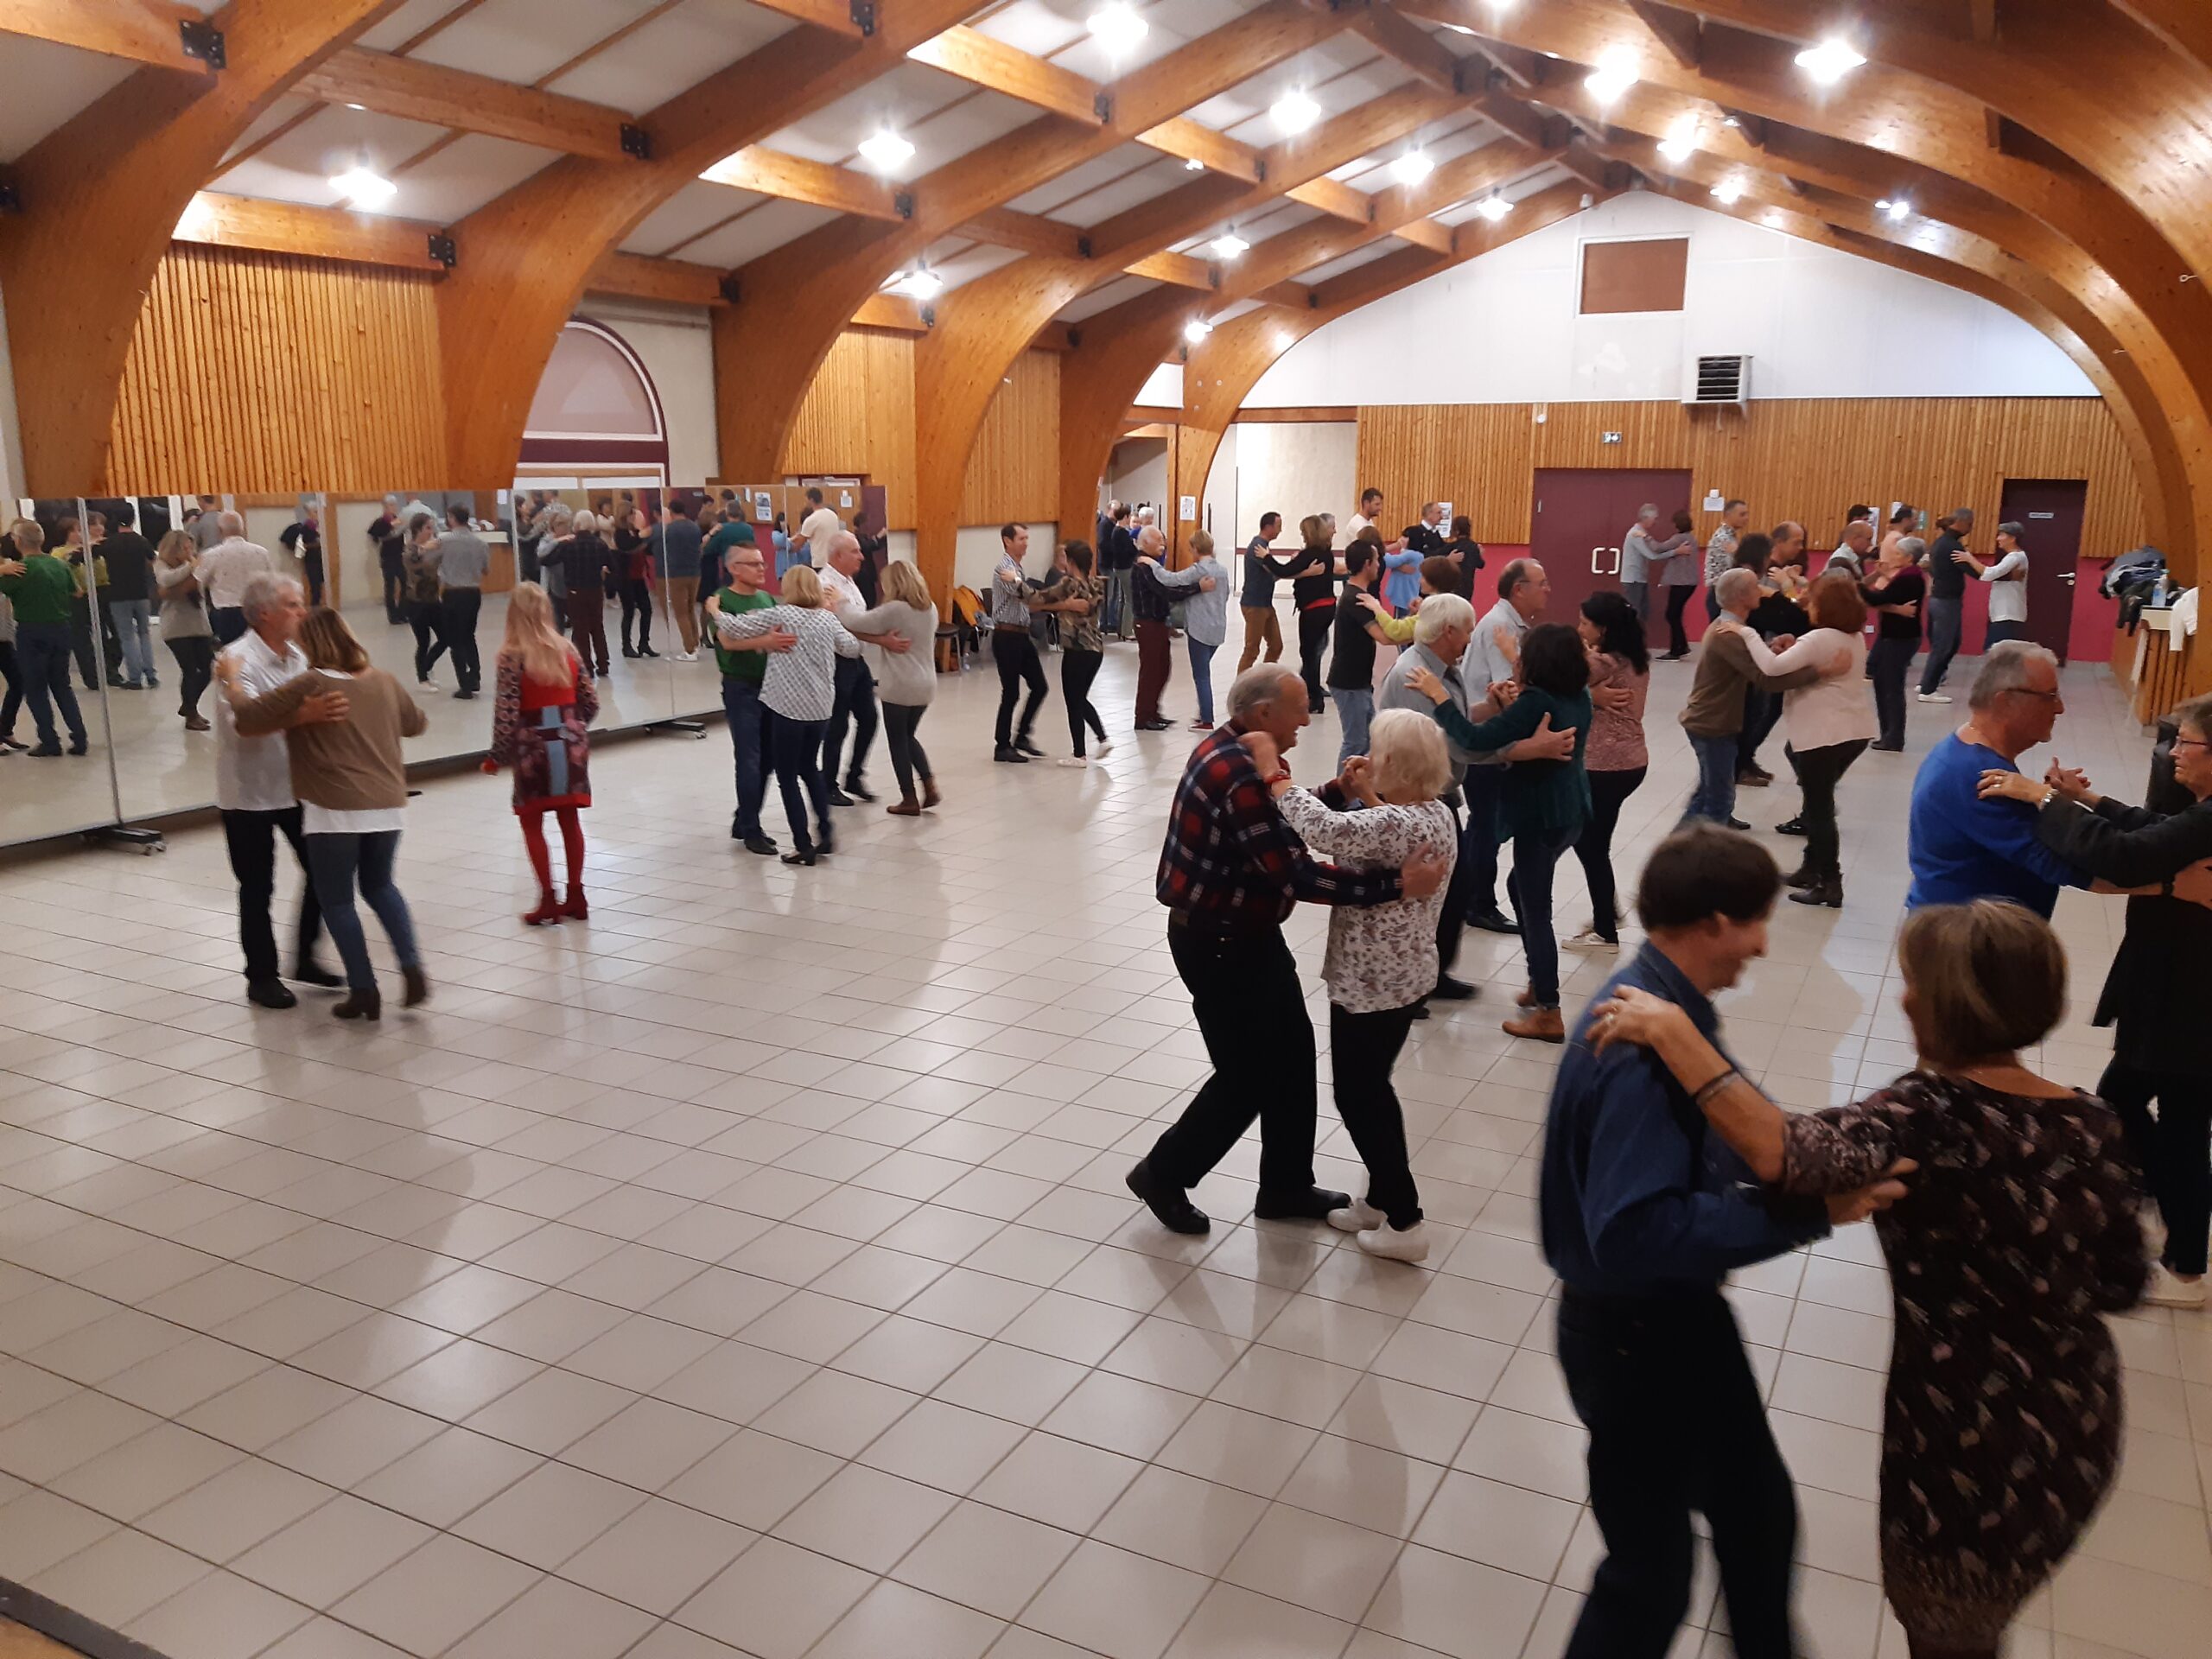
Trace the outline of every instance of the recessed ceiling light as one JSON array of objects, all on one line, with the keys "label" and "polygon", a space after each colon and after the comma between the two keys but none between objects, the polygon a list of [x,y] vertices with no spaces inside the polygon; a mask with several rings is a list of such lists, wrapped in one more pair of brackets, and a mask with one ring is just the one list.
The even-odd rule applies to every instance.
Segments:
[{"label": "recessed ceiling light", "polygon": [[329,183],[351,207],[365,211],[373,211],[389,203],[397,194],[397,185],[363,163],[330,179]]},{"label": "recessed ceiling light", "polygon": [[1865,56],[1840,38],[1832,38],[1796,54],[1795,62],[1817,83],[1824,86],[1834,85],[1844,76],[1867,61]]},{"label": "recessed ceiling light", "polygon": [[918,266],[912,270],[899,273],[885,284],[886,289],[920,301],[933,299],[943,291],[944,284],[942,276],[925,266]]},{"label": "recessed ceiling light", "polygon": [[1182,333],[1186,342],[1194,345],[1202,343],[1212,332],[1212,325],[1203,318],[1194,317],[1186,323]]},{"label": "recessed ceiling light", "polygon": [[1658,144],[1658,152],[1669,160],[1677,162],[1686,161],[1695,152],[1700,125],[1699,118],[1694,111],[1681,117],[1673,124],[1666,138]]},{"label": "recessed ceiling light", "polygon": [[1633,87],[1638,80],[1634,57],[1624,49],[1617,48],[1610,50],[1602,57],[1598,67],[1585,80],[1586,88],[1601,103],[1610,104]]},{"label": "recessed ceiling light", "polygon": [[914,155],[915,148],[910,142],[887,129],[880,130],[858,146],[858,154],[880,173],[887,173],[901,165]]},{"label": "recessed ceiling light", "polygon": [[1205,162],[1196,156],[1185,159],[1184,170],[1194,172],[1201,172],[1205,170]]},{"label": "recessed ceiling light", "polygon": [[1110,57],[1118,59],[1135,48],[1147,35],[1149,27],[1130,5],[1116,0],[1089,16],[1086,24],[1090,34],[1098,39]]},{"label": "recessed ceiling light", "polygon": [[1745,194],[1745,183],[1739,176],[1732,175],[1711,188],[1711,195],[1726,205],[1733,205]]},{"label": "recessed ceiling light", "polygon": [[1477,31],[1465,26],[1453,23],[1446,23],[1441,26],[1447,30],[1464,35],[1474,36]]},{"label": "recessed ceiling light", "polygon": [[1248,251],[1250,245],[1233,232],[1225,232],[1213,240],[1211,245],[1217,257],[1225,260],[1234,260]]},{"label": "recessed ceiling light", "polygon": [[1416,149],[1400,156],[1391,165],[1391,175],[1398,183],[1407,186],[1419,185],[1434,171],[1435,163],[1423,151]]},{"label": "recessed ceiling light", "polygon": [[365,111],[365,107],[363,104],[348,102],[346,105],[347,109],[356,111]]},{"label": "recessed ceiling light", "polygon": [[1890,219],[1900,223],[1910,215],[1912,209],[1909,201],[1903,200],[1894,200],[1879,204]]},{"label": "recessed ceiling light", "polygon": [[1738,118],[1732,114],[1724,118],[1724,125],[1732,129],[1740,129],[1742,124]]},{"label": "recessed ceiling light", "polygon": [[1323,111],[1319,104],[1302,90],[1293,90],[1277,100],[1271,108],[1270,114],[1279,130],[1287,136],[1294,136],[1308,130],[1320,119]]},{"label": "recessed ceiling light", "polygon": [[1478,203],[1476,210],[1480,216],[1491,224],[1501,222],[1511,211],[1514,204],[1501,195],[1494,194]]}]

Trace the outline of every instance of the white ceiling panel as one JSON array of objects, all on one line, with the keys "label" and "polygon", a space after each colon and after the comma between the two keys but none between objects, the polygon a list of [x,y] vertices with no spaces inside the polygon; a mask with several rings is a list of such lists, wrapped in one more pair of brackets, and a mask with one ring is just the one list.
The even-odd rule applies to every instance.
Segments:
[{"label": "white ceiling panel", "polygon": [[982,245],[972,238],[953,235],[940,238],[924,251],[921,256],[924,263],[935,266],[955,258],[963,252]]},{"label": "white ceiling panel", "polygon": [[[1294,89],[1305,91],[1320,103],[1327,114],[1334,114],[1373,94],[1350,89],[1337,94],[1331,89],[1351,72],[1381,60],[1375,48],[1357,35],[1342,35],[1307,49],[1189,111],[1189,117],[1207,126],[1230,131],[1265,113],[1283,94]],[[1281,137],[1270,120],[1262,136],[1241,135],[1249,142],[1272,143]],[[1404,72],[1392,64],[1385,73],[1385,87],[1404,78]]]},{"label": "white ceiling panel", "polygon": [[905,134],[916,147],[916,154],[907,164],[907,177],[921,177],[1039,118],[1036,107],[995,92],[980,92],[963,99],[917,124]]},{"label": "white ceiling panel", "polygon": [[1237,302],[1209,317],[1209,321],[1217,327],[1231,321],[1254,310],[1262,308],[1262,302],[1247,299]]},{"label": "white ceiling panel", "polygon": [[559,158],[556,151],[481,135],[464,135],[420,165],[398,174],[399,193],[393,204],[394,212],[447,225],[456,223]]},{"label": "white ceiling panel", "polygon": [[822,225],[841,217],[834,210],[781,200],[771,200],[730,225],[682,248],[678,257],[733,270],[791,242]]},{"label": "white ceiling panel", "polygon": [[686,0],[685,3],[645,24],[551,84],[551,90],[643,114],[798,26],[795,20],[740,0]]},{"label": "white ceiling panel", "polygon": [[453,22],[411,54],[423,60],[523,84],[532,84],[652,10],[658,0],[568,0],[568,3],[546,3],[546,0],[487,0],[486,4]]},{"label": "white ceiling panel", "polygon": [[392,52],[425,29],[438,23],[467,3],[467,0],[406,0],[361,35],[357,43],[373,50]]},{"label": "white ceiling panel", "polygon": [[302,98],[282,98],[271,104],[247,127],[226,154],[226,159],[258,141],[261,137],[299,116],[321,107],[318,101]]},{"label": "white ceiling panel", "polygon": [[[931,114],[969,92],[969,84],[926,66],[906,61],[868,84],[760,141],[769,147],[822,162],[843,162],[855,156],[859,144],[879,129],[888,128],[919,145],[912,130]],[[918,157],[911,159],[893,175],[903,179],[918,175]]]},{"label": "white ceiling panel", "polygon": [[1089,291],[1057,314],[1058,320],[1071,322],[1078,321],[1159,286],[1149,279],[1124,276],[1115,279]]},{"label": "white ceiling panel", "polygon": [[[211,188],[219,191],[319,206],[338,205],[339,199],[328,179],[363,162],[402,184],[401,192],[386,210],[397,217],[432,218],[412,200],[411,177],[397,172],[400,164],[444,136],[444,128],[340,106],[323,106],[299,127],[280,137],[257,156],[219,173]],[[532,151],[550,160],[550,152]]]},{"label": "white ceiling panel", "polygon": [[1008,205],[1018,211],[1042,214],[1139,169],[1151,166],[1160,160],[1160,152],[1134,143],[1119,146],[1106,154],[1069,169],[1041,186],[1013,200]]},{"label": "white ceiling panel", "polygon": [[1319,211],[1297,202],[1287,201],[1211,226],[1202,232],[1175,245],[1175,251],[1204,256],[1208,245],[1225,231],[1233,229],[1241,238],[1255,247],[1270,238],[1322,216]]},{"label": "white ceiling panel", "polygon": [[[1144,68],[1252,9],[1244,0],[1159,0],[1159,3],[1135,5],[1148,27],[1145,38],[1117,58],[1086,30],[1064,50],[1053,54],[1053,60],[1068,70],[1104,83],[1140,74]],[[1096,7],[1097,0],[1065,0],[1069,15],[1084,21]]]},{"label": "white ceiling panel", "polygon": [[949,292],[1019,260],[1022,256],[1018,250],[976,245],[952,258],[941,261],[932,258],[929,263],[932,270],[942,277]]},{"label": "white ceiling panel", "polygon": [[1296,280],[1304,284],[1313,286],[1357,269],[1406,245],[1394,238],[1385,238],[1297,276]]},{"label": "white ceiling panel", "polygon": [[1014,0],[975,23],[978,30],[1012,47],[1036,56],[1048,57],[1088,37],[1086,17],[1096,6],[1083,0]]},{"label": "white ceiling panel", "polygon": [[126,61],[24,36],[0,35],[0,161],[12,161],[124,79],[137,66]]},{"label": "white ceiling panel", "polygon": [[[1555,163],[1546,163],[1505,185],[1498,193],[1510,201],[1518,201],[1540,192],[1571,176],[1565,169]],[[1471,198],[1466,201],[1431,215],[1440,222],[1454,226],[1478,219],[1475,204],[1480,198]]]},{"label": "white ceiling panel", "polygon": [[662,206],[646,217],[620,245],[624,251],[652,255],[660,255],[674,245],[697,235],[708,226],[717,225],[768,200],[758,193],[696,181],[687,184]]},{"label": "white ceiling panel", "polygon": [[1496,137],[1487,121],[1466,112],[1429,124],[1407,137],[1332,170],[1329,176],[1371,194],[1395,183],[1386,170],[1398,157],[1415,149],[1424,150],[1433,162],[1440,163],[1483,146]]},{"label": "white ceiling panel", "polygon": [[1179,161],[1167,157],[1055,208],[1048,216],[1063,222],[1089,227],[1128,209],[1165,194],[1194,181],[1198,175],[1186,172]]},{"label": "white ceiling panel", "polygon": [[[1378,59],[1367,66],[1338,75],[1330,80],[1302,82],[1301,88],[1321,106],[1323,123],[1408,86],[1407,73],[1392,60]],[[1251,145],[1262,146],[1280,141],[1283,136],[1264,105],[1257,113],[1225,129],[1230,136]]]}]

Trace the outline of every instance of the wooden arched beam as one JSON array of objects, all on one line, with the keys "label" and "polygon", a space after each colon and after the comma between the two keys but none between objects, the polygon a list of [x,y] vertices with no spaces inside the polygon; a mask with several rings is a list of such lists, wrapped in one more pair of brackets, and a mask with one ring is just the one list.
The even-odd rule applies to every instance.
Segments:
[{"label": "wooden arched beam", "polygon": [[27,489],[43,495],[122,488],[199,490],[220,485],[221,480],[106,478],[107,449],[129,347],[149,285],[179,219],[225,154],[292,81],[394,9],[400,0],[234,0],[211,21],[223,31],[230,67],[218,73],[151,67],[139,69],[35,145],[10,168],[23,211],[0,216],[0,293],[4,293],[17,407],[28,416],[21,424]]},{"label": "wooden arched beam", "polygon": [[2154,34],[2171,48],[2188,55],[2201,65],[2212,66],[2212,11],[2197,0],[2113,0],[2118,7]]}]

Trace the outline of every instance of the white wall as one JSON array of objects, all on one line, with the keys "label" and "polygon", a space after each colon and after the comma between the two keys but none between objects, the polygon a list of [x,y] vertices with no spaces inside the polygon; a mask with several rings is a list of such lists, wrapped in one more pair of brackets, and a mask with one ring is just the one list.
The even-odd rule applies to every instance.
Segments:
[{"label": "white wall", "polygon": [[671,448],[671,483],[695,486],[720,474],[715,369],[709,314],[702,308],[594,296],[579,312],[610,327],[632,346],[644,363],[662,402]]},{"label": "white wall", "polygon": [[1141,390],[1135,401],[1138,407],[1180,408],[1183,403],[1183,365],[1179,362],[1166,362],[1155,368]]},{"label": "white wall", "polygon": [[[987,597],[995,569],[1001,556],[1001,525],[963,527],[957,531],[955,564],[955,582]],[[1038,520],[1029,523],[1030,540],[1025,567],[1032,575],[1043,578],[1050,568],[1052,550],[1058,542],[1058,524]],[[1090,528],[1085,525],[1077,533],[1090,540]],[[895,557],[898,553],[895,537],[892,551]],[[944,595],[935,595],[942,603]]]},{"label": "white wall", "polygon": [[1131,504],[1147,503],[1164,508],[1159,516],[1164,524],[1172,514],[1172,505],[1167,501],[1172,485],[1167,465],[1168,446],[1165,438],[1136,438],[1120,441],[1112,451],[1105,481],[1105,498]]},{"label": "white wall", "polygon": [[1239,445],[1239,428],[1233,425],[1223,435],[1204,486],[1200,508],[1200,522],[1215,537],[1219,551],[1242,543],[1236,540],[1237,509],[1237,476],[1236,461]]},{"label": "white wall", "polygon": [[[1281,512],[1284,523],[1278,542],[1297,545],[1299,521],[1310,512],[1335,512],[1340,529],[1357,510],[1358,484],[1356,474],[1357,431],[1355,423],[1254,423],[1234,426],[1235,511],[1234,543],[1241,547],[1257,533],[1260,518],[1268,510]],[[1230,541],[1217,526],[1217,541],[1226,546]],[[1217,459],[1213,475],[1218,478],[1224,464]]]},{"label": "white wall", "polygon": [[[1635,192],[1550,226],[1325,326],[1291,349],[1256,383],[1249,406],[1679,399],[1688,364],[1698,354],[1751,353],[1755,397],[2094,396],[2094,389],[2058,348],[2012,314],[1974,296],[1666,197]],[[1691,242],[1683,312],[1585,317],[1578,315],[1580,249],[1585,240],[1687,233]]]}]

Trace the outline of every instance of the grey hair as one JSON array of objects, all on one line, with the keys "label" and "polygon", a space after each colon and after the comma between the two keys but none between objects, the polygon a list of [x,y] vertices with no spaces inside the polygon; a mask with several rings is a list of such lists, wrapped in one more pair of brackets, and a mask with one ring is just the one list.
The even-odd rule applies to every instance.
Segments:
[{"label": "grey hair", "polygon": [[599,521],[598,517],[588,510],[575,512],[572,516],[571,525],[574,533],[578,536],[595,533],[598,528]]},{"label": "grey hair", "polygon": [[1738,566],[1723,572],[1714,584],[1714,592],[1719,603],[1725,608],[1731,607],[1758,589],[1758,574],[1746,567]]},{"label": "grey hair", "polygon": [[2050,666],[2055,677],[2059,664],[2054,652],[2041,645],[2026,640],[2005,641],[1988,650],[1971,686],[1968,706],[1978,713],[1990,708],[2001,695],[2024,688],[2028,678],[2027,669],[2031,664],[2039,662]]},{"label": "grey hair", "polygon": [[565,503],[555,502],[550,505],[547,511],[547,521],[549,528],[557,532],[564,526],[573,527],[575,514],[574,510]]},{"label": "grey hair", "polygon": [[304,599],[304,590],[298,580],[270,572],[251,576],[244,588],[240,603],[248,625],[257,625],[263,616],[289,598]]},{"label": "grey hair", "polygon": [[1146,523],[1140,531],[1137,538],[1140,547],[1147,553],[1156,554],[1165,551],[1165,537],[1155,524]]},{"label": "grey hair", "polygon": [[225,511],[219,516],[218,522],[219,527],[227,537],[243,537],[245,528],[245,523],[243,516],[234,511]]},{"label": "grey hair", "polygon": [[1641,523],[1657,519],[1660,510],[1656,504],[1647,502],[1639,507],[1637,515],[1637,522]]},{"label": "grey hair", "polygon": [[2025,534],[2024,524],[2017,521],[2003,521],[1997,527],[1997,533],[2010,536],[2017,543],[2023,539]]},{"label": "grey hair", "polygon": [[1926,554],[1927,547],[1924,538],[1915,537],[1902,537],[1897,544],[1900,552],[1904,554],[1910,561],[1916,562]]},{"label": "grey hair", "polygon": [[1141,524],[1149,526],[1155,523],[1156,516],[1155,508],[1147,505],[1138,509],[1136,515]]},{"label": "grey hair", "polygon": [[1262,663],[1238,674],[1226,695],[1226,709],[1231,721],[1239,721],[1275,702],[1294,683],[1299,684],[1299,695],[1305,695],[1296,671],[1278,664]]},{"label": "grey hair", "polygon": [[1443,634],[1457,627],[1471,632],[1477,622],[1473,606],[1460,594],[1434,594],[1423,598],[1414,615],[1414,637],[1417,643],[1430,645]]},{"label": "grey hair", "polygon": [[827,547],[826,557],[832,558],[848,551],[857,552],[861,550],[858,538],[849,531],[841,531],[830,538]]}]

